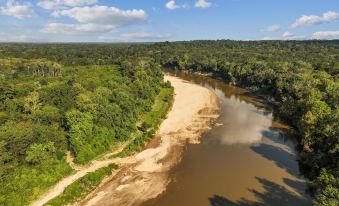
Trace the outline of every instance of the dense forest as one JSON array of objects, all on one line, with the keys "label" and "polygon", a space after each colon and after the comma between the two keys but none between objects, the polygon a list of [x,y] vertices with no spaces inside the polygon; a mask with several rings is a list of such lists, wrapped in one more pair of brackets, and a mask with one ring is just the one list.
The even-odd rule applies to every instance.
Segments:
[{"label": "dense forest", "polygon": [[73,172],[66,160],[66,151],[72,151],[75,163],[84,164],[114,147],[120,142],[129,139],[132,133],[137,130],[137,122],[140,116],[151,109],[155,98],[163,85],[163,76],[159,66],[151,63],[136,61],[125,61],[114,65],[98,66],[91,65],[66,67],[48,60],[34,59],[2,58],[0,62],[0,154],[0,177],[1,181],[0,196],[0,205],[26,205],[63,177]]},{"label": "dense forest", "polygon": [[[153,99],[159,90],[162,75],[158,65],[169,68],[210,74],[228,83],[249,89],[269,96],[279,102],[278,110],[279,116],[287,121],[295,128],[299,140],[298,157],[302,171],[309,180],[309,187],[315,196],[314,206],[337,206],[339,199],[339,102],[339,41],[241,41],[220,40],[216,41],[167,42],[150,44],[0,44],[1,72],[0,85],[1,97],[0,118],[1,128],[0,133],[1,157],[0,178],[7,183],[0,190],[0,195],[7,191],[14,191],[6,199],[11,200],[16,192],[25,192],[34,193],[33,199],[40,191],[25,191],[21,188],[27,187],[28,181],[21,181],[29,175],[38,181],[45,180],[49,185],[57,181],[50,178],[49,174],[59,177],[68,174],[70,170],[64,160],[64,153],[68,148],[73,152],[78,163],[85,163],[121,139],[127,138],[131,131],[135,130],[135,122],[140,114],[150,109]],[[5,198],[0,197],[0,204]]]}]

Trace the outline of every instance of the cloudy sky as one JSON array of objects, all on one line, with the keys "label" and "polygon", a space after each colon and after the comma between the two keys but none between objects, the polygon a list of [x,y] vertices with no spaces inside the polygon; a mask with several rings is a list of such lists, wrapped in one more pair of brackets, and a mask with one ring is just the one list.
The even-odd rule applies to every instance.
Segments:
[{"label": "cloudy sky", "polygon": [[135,42],[168,41],[202,39],[268,40],[273,39],[334,39],[339,38],[339,0],[33,0],[29,1],[19,0],[0,0],[0,42],[23,42]]}]

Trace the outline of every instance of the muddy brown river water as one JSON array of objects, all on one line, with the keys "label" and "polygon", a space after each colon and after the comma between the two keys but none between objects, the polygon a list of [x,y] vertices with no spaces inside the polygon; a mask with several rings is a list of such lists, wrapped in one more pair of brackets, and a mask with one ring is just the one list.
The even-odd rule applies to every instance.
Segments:
[{"label": "muddy brown river water", "polygon": [[300,174],[294,148],[295,144],[293,138],[288,138],[284,131],[289,127],[276,121],[272,109],[257,99],[247,96],[247,91],[224,83],[218,80],[203,76],[171,71],[172,74],[201,85],[215,92],[220,101],[221,112],[218,124],[202,136],[200,144],[187,145],[180,163],[172,170],[171,175],[172,182],[168,185],[166,191],[156,198],[146,202],[141,206],[273,206],[306,206],[311,204],[310,198],[305,191],[306,187],[305,181]]}]

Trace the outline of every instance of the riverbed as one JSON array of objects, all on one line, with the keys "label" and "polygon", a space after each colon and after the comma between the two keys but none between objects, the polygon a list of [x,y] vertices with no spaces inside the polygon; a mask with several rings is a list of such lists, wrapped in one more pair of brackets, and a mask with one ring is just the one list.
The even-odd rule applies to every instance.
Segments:
[{"label": "riverbed", "polygon": [[306,184],[304,179],[300,174],[298,164],[296,160],[295,141],[288,133],[289,127],[277,121],[271,108],[260,100],[249,96],[246,90],[228,85],[220,81],[204,76],[171,71],[171,75],[193,82],[207,88],[216,94],[219,99],[220,107],[220,115],[216,125],[202,136],[200,144],[187,144],[182,155],[181,161],[170,172],[171,181],[164,192],[155,198],[143,203],[142,206],[262,206],[302,206],[311,205],[311,201],[306,191]]}]

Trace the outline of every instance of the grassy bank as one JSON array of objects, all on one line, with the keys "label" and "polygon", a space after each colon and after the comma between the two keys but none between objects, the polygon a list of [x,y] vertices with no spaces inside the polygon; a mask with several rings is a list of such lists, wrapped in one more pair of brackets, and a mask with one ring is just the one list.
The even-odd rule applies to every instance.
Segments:
[{"label": "grassy bank", "polygon": [[129,145],[125,147],[123,151],[111,157],[111,158],[118,157],[125,157],[134,154],[142,149],[147,141],[153,137],[156,132],[162,121],[166,116],[172,105],[173,101],[173,96],[174,92],[172,87],[163,87],[160,91],[156,98],[153,106],[151,111],[143,115],[140,121],[142,123],[138,127],[138,131],[133,135],[137,135],[134,139]]},{"label": "grassy bank", "polygon": [[44,205],[53,206],[70,205],[84,198],[91,192],[101,183],[103,179],[111,174],[113,170],[118,168],[118,166],[114,164],[109,165],[109,166],[102,168],[99,169],[94,172],[89,173],[83,177],[74,182],[66,188],[62,194],[58,196],[51,200],[47,203]]}]

